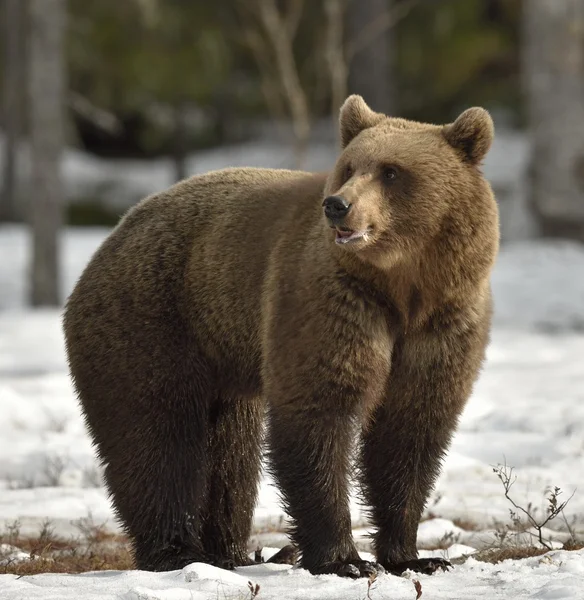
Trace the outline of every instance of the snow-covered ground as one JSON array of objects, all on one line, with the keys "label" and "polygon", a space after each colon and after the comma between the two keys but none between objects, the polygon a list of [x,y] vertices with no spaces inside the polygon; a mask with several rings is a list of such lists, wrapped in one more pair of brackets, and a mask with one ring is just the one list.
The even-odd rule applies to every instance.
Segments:
[{"label": "snow-covered ground", "polygon": [[[496,536],[495,521],[509,522],[509,507],[491,465],[505,462],[515,468],[517,479],[512,496],[525,507],[530,502],[544,512],[548,486],[560,486],[565,498],[576,491],[565,512],[578,534],[584,535],[584,247],[568,243],[521,243],[503,247],[493,278],[496,307],[494,328],[486,366],[465,412],[427,513],[434,518],[420,524],[419,539],[421,549],[447,545],[450,558],[491,545]],[[0,511],[0,530],[18,518],[23,533],[37,533],[43,519],[50,518],[59,534],[75,533],[74,520],[92,515],[94,521],[116,529],[107,497],[99,484],[99,475],[68,376],[58,311],[25,310],[28,239],[23,228],[4,227],[0,229]],[[254,566],[229,573],[202,565],[194,565],[172,573],[111,572],[74,575],[0,576],[0,599],[64,598],[170,600],[220,598],[236,599],[251,598],[247,581],[260,584],[259,598],[312,598],[359,599],[367,597],[367,581],[347,581],[331,576],[314,577],[300,569],[274,565]],[[494,565],[469,560],[448,573],[420,577],[424,598],[447,599],[501,598],[584,599],[584,552],[554,551],[544,556]],[[107,230],[69,230],[64,233],[62,249],[64,270],[63,295],[67,294]],[[256,515],[257,530],[278,528],[283,517],[274,487],[264,478]],[[370,591],[371,598],[413,599],[417,596],[411,579],[382,575]],[[359,504],[353,503],[353,516],[359,547],[367,551],[366,523]],[[285,542],[282,533],[257,538],[264,544],[278,546]],[[555,521],[545,534],[560,542],[566,538]]]},{"label": "snow-covered ground", "polygon": [[249,587],[261,586],[256,600],[362,600],[368,597],[372,600],[415,600],[417,595],[414,585],[416,580],[421,584],[422,600],[519,600],[530,598],[541,600],[582,600],[584,596],[584,551],[575,552],[555,551],[546,555],[512,562],[508,561],[495,565],[479,562],[471,558],[451,572],[429,576],[399,577],[381,575],[368,591],[367,579],[350,580],[331,575],[311,576],[305,570],[270,564],[240,568],[234,573],[199,563],[192,564],[182,570],[165,573],[151,573],[135,571],[94,572],[78,575],[45,574],[18,578],[13,575],[0,575],[0,597],[4,600],[139,600],[247,600],[254,599]]}]

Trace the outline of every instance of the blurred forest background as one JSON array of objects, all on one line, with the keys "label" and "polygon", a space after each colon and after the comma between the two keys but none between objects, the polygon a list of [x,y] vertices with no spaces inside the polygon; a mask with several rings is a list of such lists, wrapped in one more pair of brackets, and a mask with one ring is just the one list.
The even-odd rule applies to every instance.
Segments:
[{"label": "blurred forest background", "polygon": [[[1,42],[0,223],[25,222],[32,232],[30,301],[34,306],[58,304],[59,298],[59,230],[65,225],[112,225],[133,202],[195,172],[235,164],[324,169],[335,162],[337,110],[348,93],[360,93],[375,110],[424,121],[447,122],[468,106],[481,105],[493,112],[498,140],[486,170],[501,203],[504,240],[519,236],[555,236],[584,241],[584,0],[0,0]],[[514,220],[521,224],[505,233],[505,227]]]}]

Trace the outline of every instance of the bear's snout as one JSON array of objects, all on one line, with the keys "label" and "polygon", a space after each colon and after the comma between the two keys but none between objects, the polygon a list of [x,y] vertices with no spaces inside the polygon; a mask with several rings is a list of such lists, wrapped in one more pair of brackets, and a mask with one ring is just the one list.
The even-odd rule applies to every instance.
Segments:
[{"label": "bear's snout", "polygon": [[325,216],[334,224],[338,224],[349,212],[352,206],[346,199],[341,196],[328,196],[323,202],[324,212]]}]

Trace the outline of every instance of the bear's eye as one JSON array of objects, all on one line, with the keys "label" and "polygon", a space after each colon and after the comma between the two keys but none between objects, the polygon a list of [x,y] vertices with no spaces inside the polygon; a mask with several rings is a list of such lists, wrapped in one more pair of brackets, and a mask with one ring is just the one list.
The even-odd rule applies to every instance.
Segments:
[{"label": "bear's eye", "polygon": [[354,174],[353,169],[350,165],[349,165],[345,167],[344,172],[344,180],[346,181],[350,179],[353,175]]},{"label": "bear's eye", "polygon": [[383,179],[388,182],[396,179],[398,174],[396,168],[392,167],[385,167],[383,170]]}]

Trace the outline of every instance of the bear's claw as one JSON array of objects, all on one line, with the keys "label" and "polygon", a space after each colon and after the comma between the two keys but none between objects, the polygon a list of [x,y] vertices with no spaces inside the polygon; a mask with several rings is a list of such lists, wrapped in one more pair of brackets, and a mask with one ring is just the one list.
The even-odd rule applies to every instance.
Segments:
[{"label": "bear's claw", "polygon": [[318,574],[336,574],[342,577],[347,577],[355,579],[362,577],[368,578],[374,575],[385,573],[385,570],[383,566],[377,563],[363,560],[351,560],[353,561],[343,562],[340,561],[329,564],[313,573]]},{"label": "bear's claw", "polygon": [[397,575],[401,575],[404,571],[408,570],[429,575],[434,574],[437,570],[448,571],[453,565],[446,559],[435,557],[431,558],[422,558],[403,562],[391,565],[388,567],[388,571],[392,574]]}]

